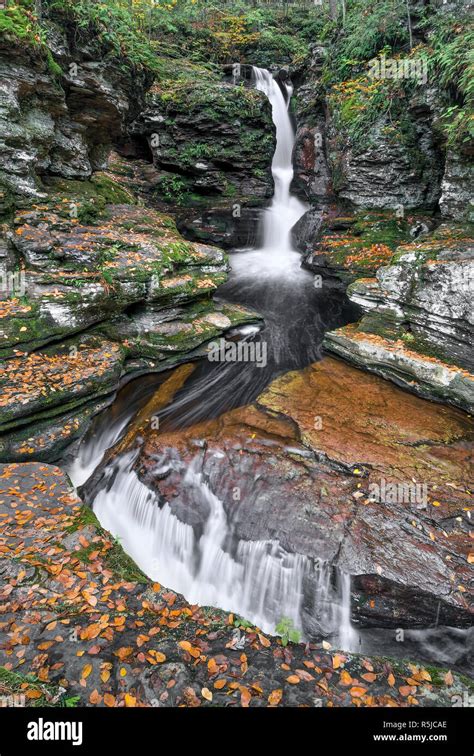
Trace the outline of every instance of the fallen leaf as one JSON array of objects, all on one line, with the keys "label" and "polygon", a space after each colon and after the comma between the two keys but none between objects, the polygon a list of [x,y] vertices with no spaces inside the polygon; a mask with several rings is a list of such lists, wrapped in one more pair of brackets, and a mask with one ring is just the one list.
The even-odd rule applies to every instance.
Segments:
[{"label": "fallen leaf", "polygon": [[279,704],[281,702],[283,694],[283,690],[281,689],[276,689],[272,691],[268,697],[268,701],[271,706],[275,706]]},{"label": "fallen leaf", "polygon": [[359,686],[352,686],[354,687],[350,688],[349,692],[352,697],[357,697],[355,698],[361,697],[366,694],[367,690],[365,687]]}]

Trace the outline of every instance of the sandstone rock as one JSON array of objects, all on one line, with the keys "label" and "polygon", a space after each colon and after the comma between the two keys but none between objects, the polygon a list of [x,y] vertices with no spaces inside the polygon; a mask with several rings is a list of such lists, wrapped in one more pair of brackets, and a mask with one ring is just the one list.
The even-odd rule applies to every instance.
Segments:
[{"label": "sandstone rock", "polygon": [[[222,501],[234,541],[276,540],[282,549],[325,562],[353,576],[353,620],[363,626],[393,627],[428,626],[437,616],[440,624],[467,626],[470,617],[466,600],[470,568],[467,559],[469,549],[468,492],[465,485],[468,461],[466,448],[474,429],[464,414],[458,410],[434,406],[387,383],[330,358],[303,370],[289,373],[275,380],[253,406],[232,411],[216,419],[181,430],[147,430],[146,407],[125,446],[140,450],[134,468],[141,479],[178,518],[201,534],[209,512],[209,503],[196,497],[182,475],[194,459],[193,469],[202,475],[213,494]],[[418,500],[374,500],[370,492],[383,482],[405,486],[416,482],[426,487],[426,497]],[[321,632],[313,602],[315,587],[310,581],[306,586],[303,619],[305,630],[310,636]],[[86,488],[85,495],[92,500],[97,487],[103,485],[102,475],[124,446],[112,451]],[[232,496],[238,486],[239,502]]]},{"label": "sandstone rock", "polygon": [[472,289],[474,270],[471,240],[463,229],[442,225],[432,237],[401,246],[388,266],[383,266],[378,270],[376,279],[365,279],[357,281],[348,288],[350,298],[364,309],[366,313],[358,326],[351,326],[326,334],[325,343],[328,349],[399,384],[424,396],[452,403],[471,412],[474,405],[474,365],[471,354],[473,323],[468,291]]}]

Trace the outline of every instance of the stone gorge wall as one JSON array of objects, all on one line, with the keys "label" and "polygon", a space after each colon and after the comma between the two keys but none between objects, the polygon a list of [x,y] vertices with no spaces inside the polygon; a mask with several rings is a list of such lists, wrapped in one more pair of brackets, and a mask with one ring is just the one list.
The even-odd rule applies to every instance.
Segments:
[{"label": "stone gorge wall", "polygon": [[[0,382],[0,458],[5,460],[58,459],[65,447],[84,433],[95,413],[112,401],[120,384],[131,375],[160,370],[203,353],[206,343],[235,325],[258,317],[242,308],[215,304],[211,297],[214,289],[227,278],[228,263],[221,249],[183,240],[172,218],[145,205],[131,176],[142,171],[144,161],[115,158],[107,165],[112,143],[124,144],[127,128],[143,112],[142,124],[154,116],[144,106],[151,75],[136,70],[125,61],[103,60],[100,48],[92,41],[74,47],[75,30],[49,25],[48,30],[51,55],[48,62],[43,50],[21,44],[12,37],[3,37],[0,49],[1,92],[0,107],[2,150],[0,164],[1,217]],[[213,171],[226,186],[226,171],[244,186],[249,176],[245,163],[235,169],[232,160],[242,160],[237,151]],[[176,112],[168,121],[176,143],[163,142],[170,154],[176,145],[175,162],[189,137]],[[254,143],[262,120],[269,117],[259,100],[263,115],[249,115],[251,103],[248,99],[231,103],[241,114],[242,123],[254,118]],[[223,123],[217,149],[232,145],[244,131],[234,119],[230,124]],[[202,115],[201,128],[209,144],[217,122]],[[224,111],[230,88],[216,86],[213,94]],[[263,177],[272,137],[253,164],[259,163]],[[262,195],[271,189],[263,178],[254,191]]]},{"label": "stone gorge wall", "polygon": [[368,369],[426,397],[450,402],[469,411],[474,407],[474,376],[470,355],[473,340],[472,295],[474,280],[472,213],[473,160],[470,145],[447,149],[435,125],[441,109],[440,97],[434,86],[417,87],[406,103],[404,127],[411,139],[395,133],[387,114],[378,117],[360,142],[354,141],[335,116],[331,98],[320,83],[326,51],[322,45],[315,45],[307,68],[295,72],[299,84],[295,99],[296,133],[294,190],[313,206],[294,228],[294,241],[304,255],[303,264],[330,283],[350,284],[348,295],[365,313],[359,324],[327,334],[326,348],[363,368]]}]

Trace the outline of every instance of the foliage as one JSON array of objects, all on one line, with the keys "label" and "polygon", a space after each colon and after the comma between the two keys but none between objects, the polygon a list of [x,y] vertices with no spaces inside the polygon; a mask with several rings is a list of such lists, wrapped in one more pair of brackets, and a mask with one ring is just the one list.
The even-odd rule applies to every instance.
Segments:
[{"label": "foliage", "polygon": [[349,12],[343,29],[337,26],[328,31],[332,43],[329,47],[330,55],[325,71],[326,84],[332,81],[341,81],[359,67],[365,67],[366,62],[376,56],[382,49],[399,50],[406,48],[408,41],[408,29],[406,23],[406,11],[405,4],[399,0],[353,0],[349,7]]},{"label": "foliage", "polygon": [[8,7],[0,13],[0,36],[11,37],[16,38],[19,42],[37,52],[45,58],[49,69],[54,75],[59,75],[63,72],[60,67],[54,60],[46,41],[46,35],[37,18],[33,11],[34,3],[28,0],[24,0],[18,4],[6,6]]},{"label": "foliage", "polygon": [[419,62],[426,66],[428,82],[435,85],[441,99],[443,111],[438,125],[443,136],[450,146],[465,144],[473,138],[473,121],[472,110],[474,94],[474,30],[467,14],[458,11],[454,14],[431,8],[423,10],[418,8],[414,17],[418,39],[423,39],[414,49],[409,49],[409,36],[405,4],[399,0],[353,0],[349,7],[346,23],[328,27],[329,54],[325,63],[322,79],[329,92],[329,101],[337,128],[346,132],[358,148],[363,149],[370,142],[371,130],[377,123],[385,124],[386,134],[403,143],[410,149],[414,148],[416,139],[406,107],[409,100],[416,93],[419,82],[414,78],[389,78],[371,79],[368,73],[369,63],[381,56],[396,61]]},{"label": "foliage", "polygon": [[276,633],[281,636],[281,643],[285,648],[289,642],[295,643],[299,643],[301,638],[300,632],[294,627],[294,624],[292,619],[286,617],[282,617],[275,629]]},{"label": "foliage", "polygon": [[187,186],[185,180],[180,176],[176,174],[170,174],[159,179],[158,190],[161,197],[167,202],[178,205],[182,205],[183,204],[187,194]]},{"label": "foliage", "polygon": [[430,57],[430,74],[444,93],[446,107],[442,115],[442,126],[450,146],[470,142],[474,137],[474,27],[467,15],[462,18],[450,14],[445,16],[438,16],[429,37]]},{"label": "foliage", "polygon": [[156,67],[156,53],[150,40],[141,28],[145,5],[152,11],[152,3],[127,3],[123,0],[110,0],[106,2],[92,3],[87,0],[44,0],[45,10],[53,20],[59,20],[66,24],[70,22],[74,24],[78,32],[76,42],[80,43],[81,38],[89,41],[93,38],[105,49],[110,56],[127,62],[136,68],[154,71]]}]

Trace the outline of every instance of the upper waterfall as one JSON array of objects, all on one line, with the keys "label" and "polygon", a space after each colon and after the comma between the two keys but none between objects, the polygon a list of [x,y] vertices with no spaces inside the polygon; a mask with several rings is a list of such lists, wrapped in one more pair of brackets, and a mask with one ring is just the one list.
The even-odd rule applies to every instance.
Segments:
[{"label": "upper waterfall", "polygon": [[289,105],[293,89],[290,84],[283,84],[286,90],[286,99],[279,84],[268,70],[253,66],[253,81],[256,88],[267,96],[272,106],[272,115],[276,130],[277,144],[272,163],[272,170],[275,186],[274,194],[270,207],[263,213],[263,249],[282,255],[294,251],[291,242],[291,229],[307,209],[304,203],[290,193],[290,188],[294,173],[293,169],[292,158],[295,139],[295,135],[289,112]]}]

